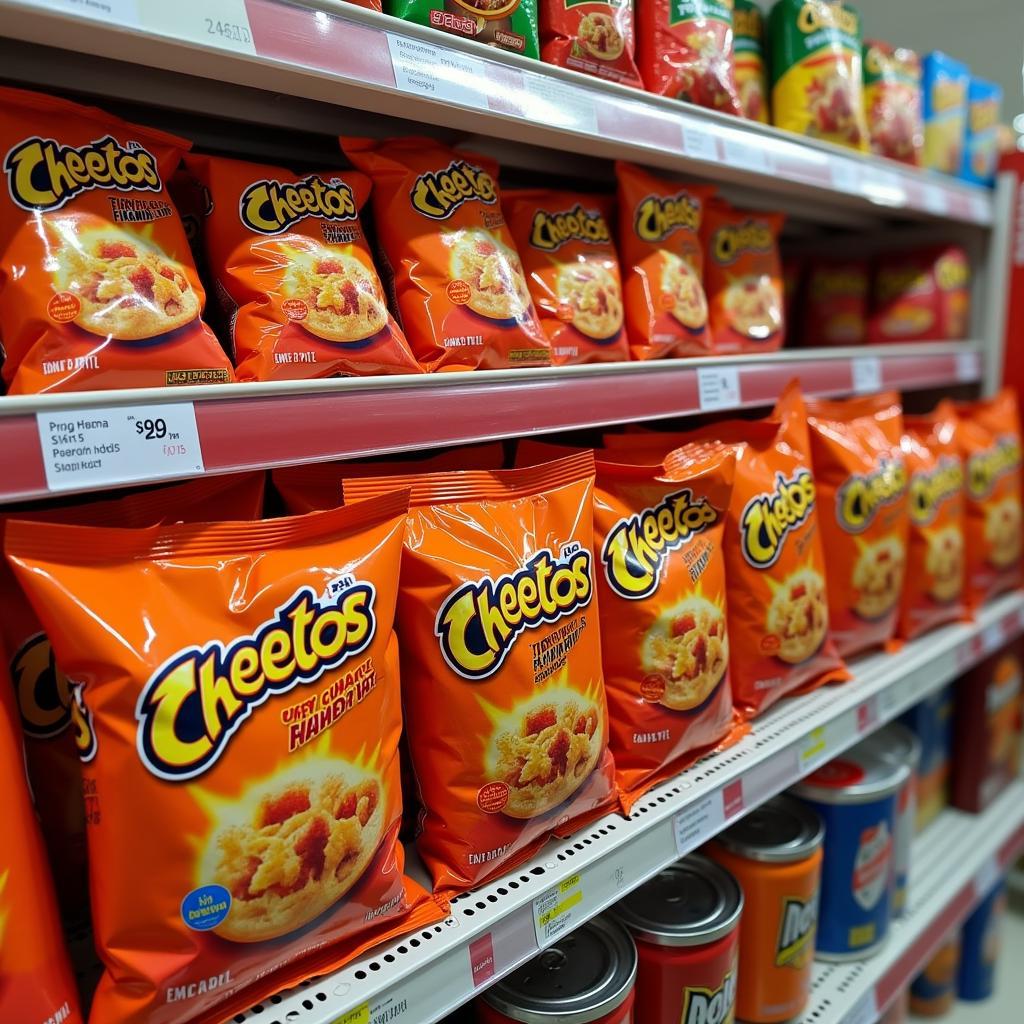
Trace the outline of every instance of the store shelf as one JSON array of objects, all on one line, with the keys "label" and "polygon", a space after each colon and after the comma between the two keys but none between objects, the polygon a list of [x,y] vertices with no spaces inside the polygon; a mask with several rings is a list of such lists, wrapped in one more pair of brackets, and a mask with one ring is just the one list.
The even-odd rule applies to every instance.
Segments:
[{"label": "store shelf", "polygon": [[[983,609],[976,622],[939,630],[893,654],[874,654],[854,662],[854,681],[786,701],[755,722],[751,733],[726,751],[709,757],[650,793],[627,819],[611,814],[566,842],[552,843],[521,869],[453,902],[452,915],[443,923],[387,946],[331,975],[284,993],[234,1018],[240,1024],[336,1024],[340,1022],[426,1024],[437,1020],[539,951],[536,906],[555,892],[570,908],[558,923],[573,926],[601,911],[674,860],[700,845],[725,825],[794,782],[932,692],[1024,628],[1024,593],[1013,593]],[[982,829],[974,840],[979,848],[991,837]]]},{"label": "store shelf", "polygon": [[[205,470],[214,473],[387,453],[396,451],[615,424],[771,404],[788,381],[798,376],[807,395],[826,396],[885,388],[908,390],[979,381],[983,368],[979,342],[956,342],[777,352],[771,355],[426,375],[78,393],[3,398],[0,402],[0,501],[24,500],[49,494],[39,433],[56,413],[60,422],[94,418],[99,409],[130,407],[141,416],[153,405],[193,405]],[[110,458],[110,475],[63,491],[90,490],[117,483],[118,459]],[[156,481],[174,477],[155,452],[145,480]]]},{"label": "store shelf", "polygon": [[923,967],[947,935],[963,921],[1024,849],[1024,782],[1017,782],[979,816],[951,810],[944,811],[915,841],[912,854],[907,916],[895,923],[887,943],[873,958],[838,964],[817,964],[811,1004],[799,1020],[802,1024],[873,1024]]},{"label": "store shelf", "polygon": [[[916,217],[947,219],[985,226],[992,224],[992,195],[984,189],[709,111],[550,66],[454,36],[370,12],[336,0],[210,0],[165,4],[126,0],[95,4],[74,0],[2,0],[0,9],[9,9],[3,34],[24,41],[146,66],[437,125],[487,137],[550,147],[585,156],[634,159],[652,165],[713,177],[717,181],[862,210],[883,208]],[[167,106],[174,98],[140,95],[145,79],[140,75],[131,93]],[[191,94],[209,112],[209,94]],[[263,117],[275,117],[274,104],[263,103]],[[31,80],[31,66],[17,68],[18,76]]]}]

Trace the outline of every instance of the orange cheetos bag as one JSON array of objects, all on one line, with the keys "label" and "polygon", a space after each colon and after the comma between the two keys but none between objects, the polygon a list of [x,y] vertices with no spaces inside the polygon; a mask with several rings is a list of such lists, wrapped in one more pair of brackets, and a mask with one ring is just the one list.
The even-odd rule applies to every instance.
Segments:
[{"label": "orange cheetos bag", "polygon": [[407,737],[423,808],[417,847],[440,893],[466,890],[491,879],[530,857],[554,834],[567,834],[616,804],[613,760],[608,751],[608,715],[603,682],[593,552],[593,455],[588,451],[545,465],[505,471],[483,471],[344,481],[346,502],[397,487],[410,487],[412,496],[402,571],[399,611]]},{"label": "orange cheetos bag", "polygon": [[107,968],[93,1002],[92,1019],[107,1024],[217,1024],[280,989],[333,968],[378,942],[438,918],[440,909],[403,876],[403,855],[396,839],[401,813],[397,749],[401,718],[393,617],[408,494],[399,492],[349,508],[259,523],[188,524],[128,530],[11,521],[7,524],[6,551],[52,642],[57,661],[81,693],[94,751],[82,775],[98,809],[89,819],[89,859],[97,948]]}]

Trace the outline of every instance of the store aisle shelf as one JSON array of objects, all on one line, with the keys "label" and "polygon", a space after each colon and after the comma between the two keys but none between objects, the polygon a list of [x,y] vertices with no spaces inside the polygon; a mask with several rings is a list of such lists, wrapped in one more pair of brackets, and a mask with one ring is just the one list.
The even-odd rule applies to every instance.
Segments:
[{"label": "store aisle shelf", "polygon": [[[725,826],[931,693],[1024,629],[1024,591],[1004,596],[982,610],[976,622],[943,628],[893,654],[878,653],[855,661],[853,681],[784,702],[754,723],[751,733],[725,752],[710,756],[644,797],[628,820],[612,814],[565,842],[552,843],[522,868],[455,901],[447,921],[384,947],[335,973],[286,992],[233,1019],[242,1024],[386,1024],[430,1024],[547,945],[557,933],[595,915],[681,855],[690,852]],[[950,872],[975,864],[965,879],[982,870],[981,849],[1003,852],[996,835],[1011,836],[1009,812],[988,828],[976,829],[970,858],[949,859]],[[556,910],[544,926],[537,916],[554,903]],[[926,846],[938,832],[927,832]],[[923,898],[927,885],[914,890]],[[1018,825],[1024,812],[1018,804]]]},{"label": "store aisle shelf", "polygon": [[[1,0],[0,10],[6,9],[4,35],[29,42],[215,80],[438,125],[494,139],[545,146],[585,156],[630,159],[675,170],[712,176],[717,181],[862,211],[885,209],[923,218],[939,218],[986,226],[993,222],[991,194],[984,189],[763,126],[585,76],[333,0],[207,0],[158,5],[147,0],[115,0],[101,5],[72,0]],[[181,90],[208,111],[209,97],[180,83]],[[282,116],[273,107],[263,102],[263,117]],[[31,65],[18,72],[31,79]],[[164,105],[167,95],[153,98]]]}]

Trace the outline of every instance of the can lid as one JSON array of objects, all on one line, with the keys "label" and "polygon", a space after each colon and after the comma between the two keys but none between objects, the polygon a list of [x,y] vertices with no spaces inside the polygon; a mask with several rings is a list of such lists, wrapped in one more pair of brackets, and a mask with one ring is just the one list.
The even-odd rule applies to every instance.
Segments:
[{"label": "can lid", "polygon": [[749,813],[737,823],[717,836],[716,840],[722,847],[744,858],[761,862],[788,863],[805,859],[821,846],[824,838],[824,825],[818,813],[802,802],[783,794],[772,798]]},{"label": "can lid", "polygon": [[873,733],[863,741],[864,745],[873,749],[884,759],[908,765],[912,772],[918,770],[922,749],[921,741],[915,733],[902,723],[890,722]]},{"label": "can lid", "polygon": [[702,855],[691,854],[664,870],[620,900],[612,911],[616,918],[631,931],[634,937],[657,945],[678,947],[704,945],[720,939],[735,928],[742,910],[743,898],[739,884],[727,870]]},{"label": "can lid", "polygon": [[792,789],[793,793],[802,798],[829,804],[852,804],[868,802],[893,794],[904,784],[911,774],[910,766],[904,761],[881,755],[876,740],[870,739],[860,743],[820,768]]},{"label": "can lid", "polygon": [[579,1024],[596,1021],[611,1013],[625,1001],[634,986],[638,959],[635,944],[626,930],[606,917],[597,917],[557,939],[554,943],[483,994],[484,1001],[510,1019],[525,1024],[552,1024],[564,1022]]}]

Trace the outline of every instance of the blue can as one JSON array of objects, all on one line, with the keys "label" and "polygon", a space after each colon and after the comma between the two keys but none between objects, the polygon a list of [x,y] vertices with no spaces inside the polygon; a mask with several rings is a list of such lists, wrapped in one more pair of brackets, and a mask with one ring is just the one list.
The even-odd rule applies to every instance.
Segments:
[{"label": "blue can", "polygon": [[997,884],[972,913],[963,926],[961,941],[961,956],[957,985],[958,995],[961,1000],[980,1001],[989,998],[993,993],[995,985],[995,970],[1000,950],[1000,936],[1003,916],[1007,901],[1005,879]]},{"label": "blue can", "polygon": [[895,873],[894,844],[898,792],[910,777],[910,769],[904,762],[880,756],[876,746],[862,743],[819,769],[793,789],[794,794],[812,806],[826,823],[816,951],[818,959],[841,960],[861,958],[877,950],[886,940],[892,915]]}]

